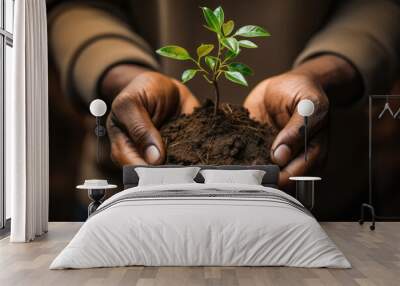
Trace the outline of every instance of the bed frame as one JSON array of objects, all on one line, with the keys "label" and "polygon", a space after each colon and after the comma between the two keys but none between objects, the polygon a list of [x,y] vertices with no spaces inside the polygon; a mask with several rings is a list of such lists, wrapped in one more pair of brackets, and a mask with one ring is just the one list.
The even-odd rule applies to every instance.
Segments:
[{"label": "bed frame", "polygon": [[[277,188],[279,176],[279,166],[275,165],[256,165],[252,166],[232,165],[211,166],[205,165],[195,165],[198,167],[205,169],[213,169],[236,170],[247,170],[251,169],[267,171],[262,180],[262,185],[264,186]],[[140,167],[140,165],[128,165],[123,167],[123,178],[124,190],[138,185],[139,178],[135,170],[136,167]],[[195,177],[195,181],[199,183],[203,183],[204,179],[200,173]],[[161,167],[184,167],[186,166],[174,165],[165,165]],[[145,167],[156,168],[161,166],[147,166]]]}]

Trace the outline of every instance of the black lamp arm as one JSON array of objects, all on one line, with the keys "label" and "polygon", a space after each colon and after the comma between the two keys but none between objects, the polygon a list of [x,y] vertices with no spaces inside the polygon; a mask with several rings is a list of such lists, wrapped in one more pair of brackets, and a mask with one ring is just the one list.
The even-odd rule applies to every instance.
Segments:
[{"label": "black lamp arm", "polygon": [[100,138],[106,135],[106,131],[105,127],[101,125],[101,119],[100,117],[96,117],[96,123],[95,132],[97,139],[97,148],[96,153],[97,163],[101,162],[100,161],[100,157],[101,153],[100,148],[101,150],[100,142]]},{"label": "black lamp arm", "polygon": [[307,136],[308,122],[308,118],[306,115],[304,118],[304,136],[305,142],[304,140],[305,146],[305,161],[309,160],[308,159],[307,152],[308,152],[307,147],[308,140]]}]

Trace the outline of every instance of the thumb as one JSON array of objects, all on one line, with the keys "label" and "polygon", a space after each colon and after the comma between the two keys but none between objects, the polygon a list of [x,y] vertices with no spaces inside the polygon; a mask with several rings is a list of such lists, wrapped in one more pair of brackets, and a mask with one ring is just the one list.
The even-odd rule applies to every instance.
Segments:
[{"label": "thumb", "polygon": [[279,132],[272,145],[271,150],[271,157],[274,162],[280,166],[284,166],[294,158],[299,151],[304,145],[304,118],[295,112],[290,119],[283,129]]},{"label": "thumb", "polygon": [[[304,127],[305,123],[305,118],[295,111],[285,126],[279,133],[272,144],[271,151],[271,157],[274,162],[280,166],[286,166],[292,159],[296,157],[300,150],[304,147],[305,131]],[[316,108],[313,115],[308,118],[307,135],[309,139],[327,123],[328,103],[319,102],[321,103],[315,104]]]},{"label": "thumb", "polygon": [[[138,102],[128,103],[129,108],[124,107],[125,112],[118,112],[118,114],[113,113],[113,117],[121,124],[120,128],[126,131],[129,138],[142,157],[144,158],[147,163],[154,165],[162,164],[165,160],[165,148],[160,133],[154,125],[146,109]],[[116,108],[113,110],[121,110]]]}]

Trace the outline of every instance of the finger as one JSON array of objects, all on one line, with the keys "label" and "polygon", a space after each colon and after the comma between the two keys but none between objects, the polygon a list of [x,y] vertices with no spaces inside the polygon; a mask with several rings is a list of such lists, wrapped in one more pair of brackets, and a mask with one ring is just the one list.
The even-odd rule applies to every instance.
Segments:
[{"label": "finger", "polygon": [[114,141],[111,146],[111,155],[112,160],[122,167],[126,165],[147,165],[147,163],[140,155],[138,151],[134,146],[129,138],[121,131],[114,139]]},{"label": "finger", "polygon": [[307,161],[305,160],[305,156],[304,151],[296,157],[285,167],[281,171],[279,177],[279,186],[285,187],[289,182],[289,177],[296,176],[301,176],[307,173],[312,167],[316,165],[323,160],[326,154],[324,144],[326,137],[324,133],[319,133],[310,143],[307,152]]},{"label": "finger", "polygon": [[[155,165],[163,163],[165,159],[165,148],[160,133],[155,127],[146,109],[140,99],[133,97],[128,100],[119,101],[117,97],[114,101],[111,115],[113,121],[121,130],[126,132],[135,147],[145,160],[147,163]],[[124,99],[124,96],[120,97]]]},{"label": "finger", "polygon": [[111,158],[115,164],[120,166],[129,165],[147,165],[146,161],[141,157],[137,149],[132,143],[132,142],[125,134],[122,130],[113,123],[110,116],[109,116],[107,120],[107,126],[108,136],[110,140],[111,148]]},{"label": "finger", "polygon": [[243,104],[244,108],[245,108],[249,111],[250,117],[250,118],[263,124],[271,125],[274,126],[269,112],[266,112],[265,104],[264,103],[265,97],[264,90],[261,85],[257,85],[253,90],[246,98]]},{"label": "finger", "polygon": [[199,102],[198,101],[195,97],[191,96],[190,97],[184,98],[181,99],[181,114],[185,114],[187,115],[193,113],[193,112],[195,108],[200,106]]},{"label": "finger", "polygon": [[[304,117],[303,117],[295,111],[286,125],[278,134],[273,143],[271,149],[271,157],[273,161],[280,166],[283,167],[295,157],[304,146],[305,135],[304,128]],[[319,107],[312,116],[308,120],[307,135],[310,139],[315,133],[319,131],[326,122],[326,117],[328,109]]]},{"label": "finger", "polygon": [[190,114],[195,110],[193,109],[200,106],[200,105],[198,100],[193,96],[191,92],[186,86],[175,80],[173,80],[175,83],[179,91],[180,97],[180,113],[183,114]]}]

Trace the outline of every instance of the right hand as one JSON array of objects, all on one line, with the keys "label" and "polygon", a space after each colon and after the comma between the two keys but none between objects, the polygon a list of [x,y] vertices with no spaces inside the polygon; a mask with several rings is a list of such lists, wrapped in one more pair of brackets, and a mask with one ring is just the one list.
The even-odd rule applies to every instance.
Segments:
[{"label": "right hand", "polygon": [[129,164],[155,165],[164,163],[166,156],[166,151],[160,134],[158,128],[170,119],[180,114],[190,114],[199,104],[197,100],[186,86],[176,80],[156,72],[148,72],[146,71],[138,75],[125,86],[114,99],[112,103],[112,108],[107,120],[107,129],[111,147],[111,157],[115,163],[121,166]]},{"label": "right hand", "polygon": [[[271,146],[270,156],[273,162],[281,167],[279,178],[279,186],[284,187],[290,183],[289,178],[292,176],[304,176],[309,170],[320,162],[325,158],[327,148],[326,147],[325,133],[329,107],[329,100],[318,83],[309,77],[305,75],[291,71],[274,77],[269,78],[263,81],[256,86],[246,99],[244,105],[249,111],[252,118],[264,124],[267,123],[276,128],[279,132]],[[297,108],[299,102],[304,99],[309,99],[315,104],[315,111],[313,115],[309,120],[309,129],[310,139],[308,142],[308,161],[304,160],[304,133],[301,132],[304,124],[304,118],[298,113]]]}]

